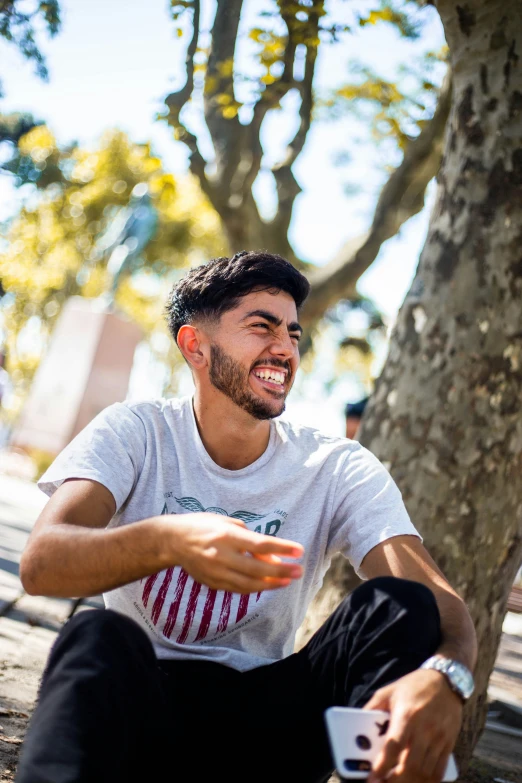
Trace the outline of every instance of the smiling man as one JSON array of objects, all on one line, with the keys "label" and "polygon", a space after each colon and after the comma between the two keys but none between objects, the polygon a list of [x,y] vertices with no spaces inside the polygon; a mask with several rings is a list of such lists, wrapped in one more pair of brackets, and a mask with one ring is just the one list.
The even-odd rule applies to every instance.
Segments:
[{"label": "smiling man", "polygon": [[[337,705],[383,709],[391,712],[387,743],[372,772],[373,780],[439,783],[459,730],[463,703],[471,693],[476,652],[474,631],[467,609],[430,558],[408,516],[399,491],[383,465],[355,441],[332,437],[279,419],[299,366],[299,310],[309,291],[308,281],[283,258],[263,252],[243,252],[193,269],[173,288],[167,304],[168,326],[194,376],[194,398],[119,403],[106,409],[62,452],[38,483],[51,497],[36,524],[22,558],[21,577],[28,593],[71,597],[104,594],[106,609],[81,612],[65,624],[50,654],[18,770],[18,783],[109,783],[168,779],[204,781],[216,776],[235,781],[320,783],[329,777],[332,764],[323,718],[326,707]],[[335,553],[342,552],[366,581],[339,606],[301,651],[294,652],[295,635]]]}]

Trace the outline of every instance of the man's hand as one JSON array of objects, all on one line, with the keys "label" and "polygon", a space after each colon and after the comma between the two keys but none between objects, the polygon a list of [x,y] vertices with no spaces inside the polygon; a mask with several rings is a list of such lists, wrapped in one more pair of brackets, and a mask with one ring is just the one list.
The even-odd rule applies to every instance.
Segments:
[{"label": "man's hand", "polygon": [[298,543],[250,531],[241,520],[212,513],[200,512],[191,514],[167,515],[160,518],[168,525],[169,538],[173,551],[173,562],[179,564],[197,581],[213,589],[245,594],[288,586],[293,580],[302,577],[303,568],[295,563],[284,563],[281,558],[297,558],[303,555],[303,547]]},{"label": "man's hand", "polygon": [[368,783],[374,783],[385,780],[390,783],[440,783],[444,775],[449,756],[453,749],[461,726],[463,706],[458,696],[452,692],[443,674],[432,670],[417,670],[378,690],[363,708],[390,712],[390,722],[385,745],[374,763],[372,772],[368,778]]}]

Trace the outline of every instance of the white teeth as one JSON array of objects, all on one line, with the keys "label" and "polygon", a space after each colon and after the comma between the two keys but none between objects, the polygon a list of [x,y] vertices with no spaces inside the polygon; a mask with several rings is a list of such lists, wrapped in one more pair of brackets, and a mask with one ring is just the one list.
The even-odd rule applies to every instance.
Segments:
[{"label": "white teeth", "polygon": [[284,384],[285,377],[284,373],[271,370],[265,370],[263,369],[255,371],[255,375],[260,378],[264,380],[270,380],[281,385]]}]

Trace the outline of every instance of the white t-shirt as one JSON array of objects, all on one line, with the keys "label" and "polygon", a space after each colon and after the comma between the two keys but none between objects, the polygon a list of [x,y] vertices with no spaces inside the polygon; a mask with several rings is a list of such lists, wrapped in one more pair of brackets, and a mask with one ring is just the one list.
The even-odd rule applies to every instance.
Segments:
[{"label": "white t-shirt", "polygon": [[217,465],[208,454],[198,433],[191,398],[113,404],[104,410],[63,450],[39,481],[40,488],[49,496],[68,477],[93,479],[107,487],[115,498],[117,510],[108,527],[130,524],[155,515],[207,511],[239,518],[252,530],[302,543],[305,551],[301,561],[305,574],[286,588],[247,595],[212,590],[192,579],[179,565],[104,594],[105,605],[136,620],[150,636],[158,658],[213,660],[242,671],[278,660],[293,653],[296,632],[304,618],[308,605],[320,587],[333,555],[341,551],[357,570],[366,554],[377,544],[397,534],[419,535],[410,521],[397,486],[383,465],[359,443],[343,438],[328,437],[311,428],[296,426],[282,420],[271,420],[269,444],[260,458],[241,470],[228,470]]}]

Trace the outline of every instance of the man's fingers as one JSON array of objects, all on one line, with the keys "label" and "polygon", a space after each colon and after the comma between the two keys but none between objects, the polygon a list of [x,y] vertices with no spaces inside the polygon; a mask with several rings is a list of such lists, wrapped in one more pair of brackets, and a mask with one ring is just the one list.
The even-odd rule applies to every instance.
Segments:
[{"label": "man's fingers", "polygon": [[227,560],[227,564],[234,570],[248,577],[262,580],[267,578],[288,579],[296,579],[302,576],[303,570],[300,565],[293,563],[287,563],[278,558],[279,562],[274,562],[247,556],[237,553],[232,553]]},{"label": "man's fingers", "polygon": [[402,748],[401,744],[395,739],[389,738],[381,751],[375,760],[372,769],[372,779],[384,779],[391,770],[397,765]]},{"label": "man's fingers", "polygon": [[255,533],[248,531],[249,535],[248,539],[249,545],[247,550],[253,555],[268,555],[272,554],[284,557],[300,557],[305,553],[302,545],[296,542],[271,536]]},{"label": "man's fingers", "polygon": [[247,594],[282,588],[287,586],[291,583],[292,579],[273,579],[269,581],[251,578],[241,573],[228,569],[220,581],[219,590],[227,590],[234,593]]},{"label": "man's fingers", "polygon": [[304,554],[304,549],[302,545],[297,542],[266,535],[249,530],[246,526],[244,522],[233,517],[219,518],[220,523],[233,523],[236,529],[232,529],[224,527],[221,531],[221,535],[233,543],[239,551],[248,552],[253,555],[276,555],[284,557],[291,557],[295,558],[300,557]]},{"label": "man's fingers", "polygon": [[451,751],[449,747],[447,746],[437,749],[433,748],[429,748],[422,763],[422,771],[425,777],[438,781],[442,780],[446,769]]},{"label": "man's fingers", "polygon": [[383,687],[376,691],[367,703],[363,707],[364,710],[380,710],[389,711],[389,698],[392,690],[387,687]]},{"label": "man's fingers", "polygon": [[234,517],[227,517],[228,521],[229,521],[238,526],[246,529],[246,524],[241,520]]},{"label": "man's fingers", "polygon": [[414,778],[431,779],[434,768],[440,754],[441,745],[434,738],[428,739],[431,735],[427,732],[417,733],[412,737],[409,749],[404,761],[404,766],[407,773]]},{"label": "man's fingers", "polygon": [[[387,775],[385,783],[403,783],[404,779],[408,780],[410,779],[403,776],[408,773],[405,772],[406,758],[407,760],[408,749],[405,749],[400,753],[398,762],[391,772]],[[415,783],[419,783],[419,781],[415,781]]]},{"label": "man's fingers", "polygon": [[270,554],[266,555],[260,554],[255,554],[254,557],[259,560],[271,563],[281,563],[283,559],[276,555]]},{"label": "man's fingers", "polygon": [[401,716],[393,715],[393,712],[386,741],[381,751],[378,755],[374,763],[371,777],[384,779],[387,775],[398,763],[401,754],[407,746],[408,742],[408,732],[407,721]]},{"label": "man's fingers", "polygon": [[399,754],[398,760],[391,771],[385,774],[377,774],[374,764],[371,779],[376,779],[383,780],[386,776],[386,783],[401,783],[404,781],[415,781],[416,783],[422,781],[431,781],[438,783],[442,781],[446,770],[451,750],[447,747],[442,751],[438,751],[434,753],[430,750],[425,755],[420,765],[415,760],[410,748],[403,749]]}]

